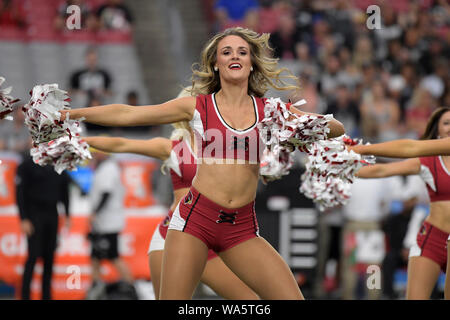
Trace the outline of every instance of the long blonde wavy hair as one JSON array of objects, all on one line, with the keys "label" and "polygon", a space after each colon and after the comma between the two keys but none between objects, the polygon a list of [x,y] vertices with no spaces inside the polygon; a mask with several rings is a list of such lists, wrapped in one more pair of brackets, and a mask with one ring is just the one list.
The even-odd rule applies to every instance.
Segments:
[{"label": "long blonde wavy hair", "polygon": [[[227,36],[233,35],[238,36],[245,40],[249,45],[253,70],[250,74],[248,84],[248,94],[259,97],[263,97],[267,90],[271,87],[277,90],[295,90],[300,88],[296,85],[288,84],[282,79],[290,79],[299,80],[287,68],[277,68],[278,64],[278,59],[272,57],[273,50],[269,44],[269,40],[270,34],[266,33],[260,34],[252,30],[240,27],[236,27],[227,29],[211,38],[206,44],[201,54],[201,62],[193,64],[192,69],[192,88],[190,91],[192,95],[205,94],[210,94],[219,91],[221,87],[219,73],[213,71],[217,58],[218,43]],[[288,75],[281,75],[284,71]]]},{"label": "long blonde wavy hair", "polygon": [[[186,131],[190,132],[190,128],[189,121],[179,121],[181,122],[172,123],[172,125],[174,129],[171,134],[170,139],[173,140],[178,140],[182,139],[186,137]],[[192,96],[191,87],[187,87],[182,89],[180,93],[178,94],[177,98],[187,97]]]},{"label": "long blonde wavy hair", "polygon": [[[176,122],[171,124],[174,129],[173,129],[169,139],[172,140],[181,140],[185,139],[189,144],[191,143],[190,139],[192,132],[189,123],[189,121],[179,121],[181,122]],[[181,90],[177,97],[178,98],[191,96],[191,87],[186,87]],[[165,160],[161,166],[161,173],[166,174],[167,165],[169,160],[170,160],[170,156],[169,158]]]}]

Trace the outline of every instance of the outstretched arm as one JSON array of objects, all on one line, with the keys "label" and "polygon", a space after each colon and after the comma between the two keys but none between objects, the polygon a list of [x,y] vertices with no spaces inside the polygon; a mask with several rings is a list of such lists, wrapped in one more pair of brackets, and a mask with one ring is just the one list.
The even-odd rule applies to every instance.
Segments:
[{"label": "outstretched arm", "polygon": [[140,126],[166,124],[182,121],[190,121],[193,117],[196,101],[196,97],[184,97],[171,100],[162,104],[145,106],[132,106],[121,104],[113,104],[102,106],[91,107],[67,110],[61,111],[62,115],[60,120],[64,120],[67,112],[71,119],[79,119],[84,117],[86,122],[104,126]]},{"label": "outstretched arm", "polygon": [[92,147],[104,152],[115,153],[133,153],[140,154],[162,160],[169,158],[172,148],[172,144],[170,140],[165,138],[160,138],[160,137],[147,140],[142,140],[130,139],[119,137],[108,137],[94,136],[92,137],[83,137],[83,139]]},{"label": "outstretched arm", "polygon": [[419,158],[410,159],[391,163],[370,165],[362,167],[356,174],[357,177],[362,178],[381,178],[393,176],[398,175],[410,175],[419,174],[421,164]]},{"label": "outstretched arm", "polygon": [[363,155],[371,155],[396,158],[410,158],[443,155],[450,155],[450,138],[442,138],[444,139],[422,140],[403,139],[368,145],[361,145],[349,146],[348,149]]},{"label": "outstretched arm", "polygon": [[[341,122],[335,119],[333,119],[328,123],[329,129],[330,127],[330,132],[327,137],[328,138],[334,138],[342,135],[345,134],[345,129]],[[304,112],[296,108],[291,106],[290,111],[299,115],[303,115],[307,114],[315,116],[319,116],[319,114],[311,113]]]}]

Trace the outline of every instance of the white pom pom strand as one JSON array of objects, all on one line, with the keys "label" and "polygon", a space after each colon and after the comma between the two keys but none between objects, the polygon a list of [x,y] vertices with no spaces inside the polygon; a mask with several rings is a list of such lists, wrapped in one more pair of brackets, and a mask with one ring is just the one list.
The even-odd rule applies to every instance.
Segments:
[{"label": "white pom pom strand", "polygon": [[[282,143],[286,143],[294,147],[304,147],[315,141],[326,139],[329,132],[328,123],[334,117],[331,115],[315,116],[306,114],[301,116],[290,111],[291,104],[286,104],[282,102],[280,98],[270,98],[266,100],[264,112],[265,118],[258,124],[258,128],[261,133],[261,138],[266,146],[271,146]],[[306,103],[305,99],[300,101],[293,105],[296,106],[302,105]]]},{"label": "white pom pom strand", "polygon": [[92,157],[89,150],[89,146],[81,137],[82,129],[80,123],[81,119],[76,121],[69,119],[69,114],[66,114],[65,120],[61,122],[61,110],[70,110],[69,103],[70,99],[65,91],[58,88],[58,84],[45,84],[35,86],[31,92],[31,96],[30,100],[23,108],[25,115],[25,122],[33,139],[34,145],[30,152],[34,162],[42,166],[47,165],[53,165],[56,172],[60,174],[64,170],[76,171],[77,165]]},{"label": "white pom pom strand", "polygon": [[284,176],[289,174],[289,171],[292,166],[294,162],[294,154],[285,148],[279,145],[275,145],[272,149],[265,148],[262,158],[260,162],[260,171],[259,173],[262,180],[265,183],[280,179]]},{"label": "white pom pom strand", "polygon": [[89,145],[83,140],[79,138],[69,138],[68,136],[64,136],[46,143],[42,143],[31,149],[30,152],[34,162],[42,166],[48,165],[52,165],[55,167],[55,171],[59,174],[65,170],[73,171],[77,169],[77,165],[92,157],[89,149]]},{"label": "white pom pom strand", "polygon": [[76,122],[67,118],[63,121],[60,121],[61,114],[60,110],[69,110],[69,98],[66,91],[59,89],[57,84],[36,85],[30,93],[31,97],[28,103],[23,108],[25,115],[25,123],[28,128],[33,140],[35,144],[51,141],[65,135],[73,136],[77,133],[70,131],[77,126]]},{"label": "white pom pom strand", "polygon": [[[13,104],[21,100],[17,99],[13,98],[15,97],[10,96],[11,90],[12,92],[12,87],[6,87],[8,88],[0,89],[0,120],[4,119],[8,120],[12,120],[12,116],[9,114],[13,112]],[[0,87],[5,82],[5,78],[4,77],[0,77]]]},{"label": "white pom pom strand", "polygon": [[302,182],[300,190],[307,197],[313,200],[318,206],[321,211],[328,207],[332,207],[345,204],[351,196],[350,187],[354,180],[356,172],[365,164],[375,163],[375,157],[371,156],[363,156],[353,151],[348,151],[345,145],[350,139],[344,135],[340,137],[316,142],[311,145],[310,151],[306,165],[306,170],[301,178]]},{"label": "white pom pom strand", "polygon": [[[297,147],[302,151],[307,151],[312,143],[319,140],[326,139],[329,132],[328,123],[333,117],[329,115],[322,116],[304,115],[301,116],[290,111],[290,103],[286,104],[279,98],[270,98],[265,101],[264,113],[265,117],[258,125],[261,139],[265,146],[265,150],[261,162],[260,175],[264,183],[278,179],[288,174],[293,162],[293,152]],[[299,106],[305,104],[306,100],[302,99],[291,106]]]}]

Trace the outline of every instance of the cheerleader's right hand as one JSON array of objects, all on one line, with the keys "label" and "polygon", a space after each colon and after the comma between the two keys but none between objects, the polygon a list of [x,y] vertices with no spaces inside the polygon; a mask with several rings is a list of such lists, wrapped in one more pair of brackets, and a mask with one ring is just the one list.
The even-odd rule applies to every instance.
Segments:
[{"label": "cheerleader's right hand", "polygon": [[345,146],[348,151],[355,151],[353,152],[361,154],[362,152],[362,150],[363,146],[361,145],[347,145]]}]

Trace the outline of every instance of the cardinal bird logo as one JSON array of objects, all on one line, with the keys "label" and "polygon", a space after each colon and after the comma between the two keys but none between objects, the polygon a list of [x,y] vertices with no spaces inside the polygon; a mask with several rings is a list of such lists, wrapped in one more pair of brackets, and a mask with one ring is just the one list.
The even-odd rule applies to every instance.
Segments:
[{"label": "cardinal bird logo", "polygon": [[193,195],[191,191],[189,191],[189,193],[185,196],[184,200],[184,204],[190,205],[191,204],[192,204],[193,199]]},{"label": "cardinal bird logo", "polygon": [[427,234],[427,230],[425,226],[422,226],[421,230],[420,231],[420,235],[425,236]]}]

